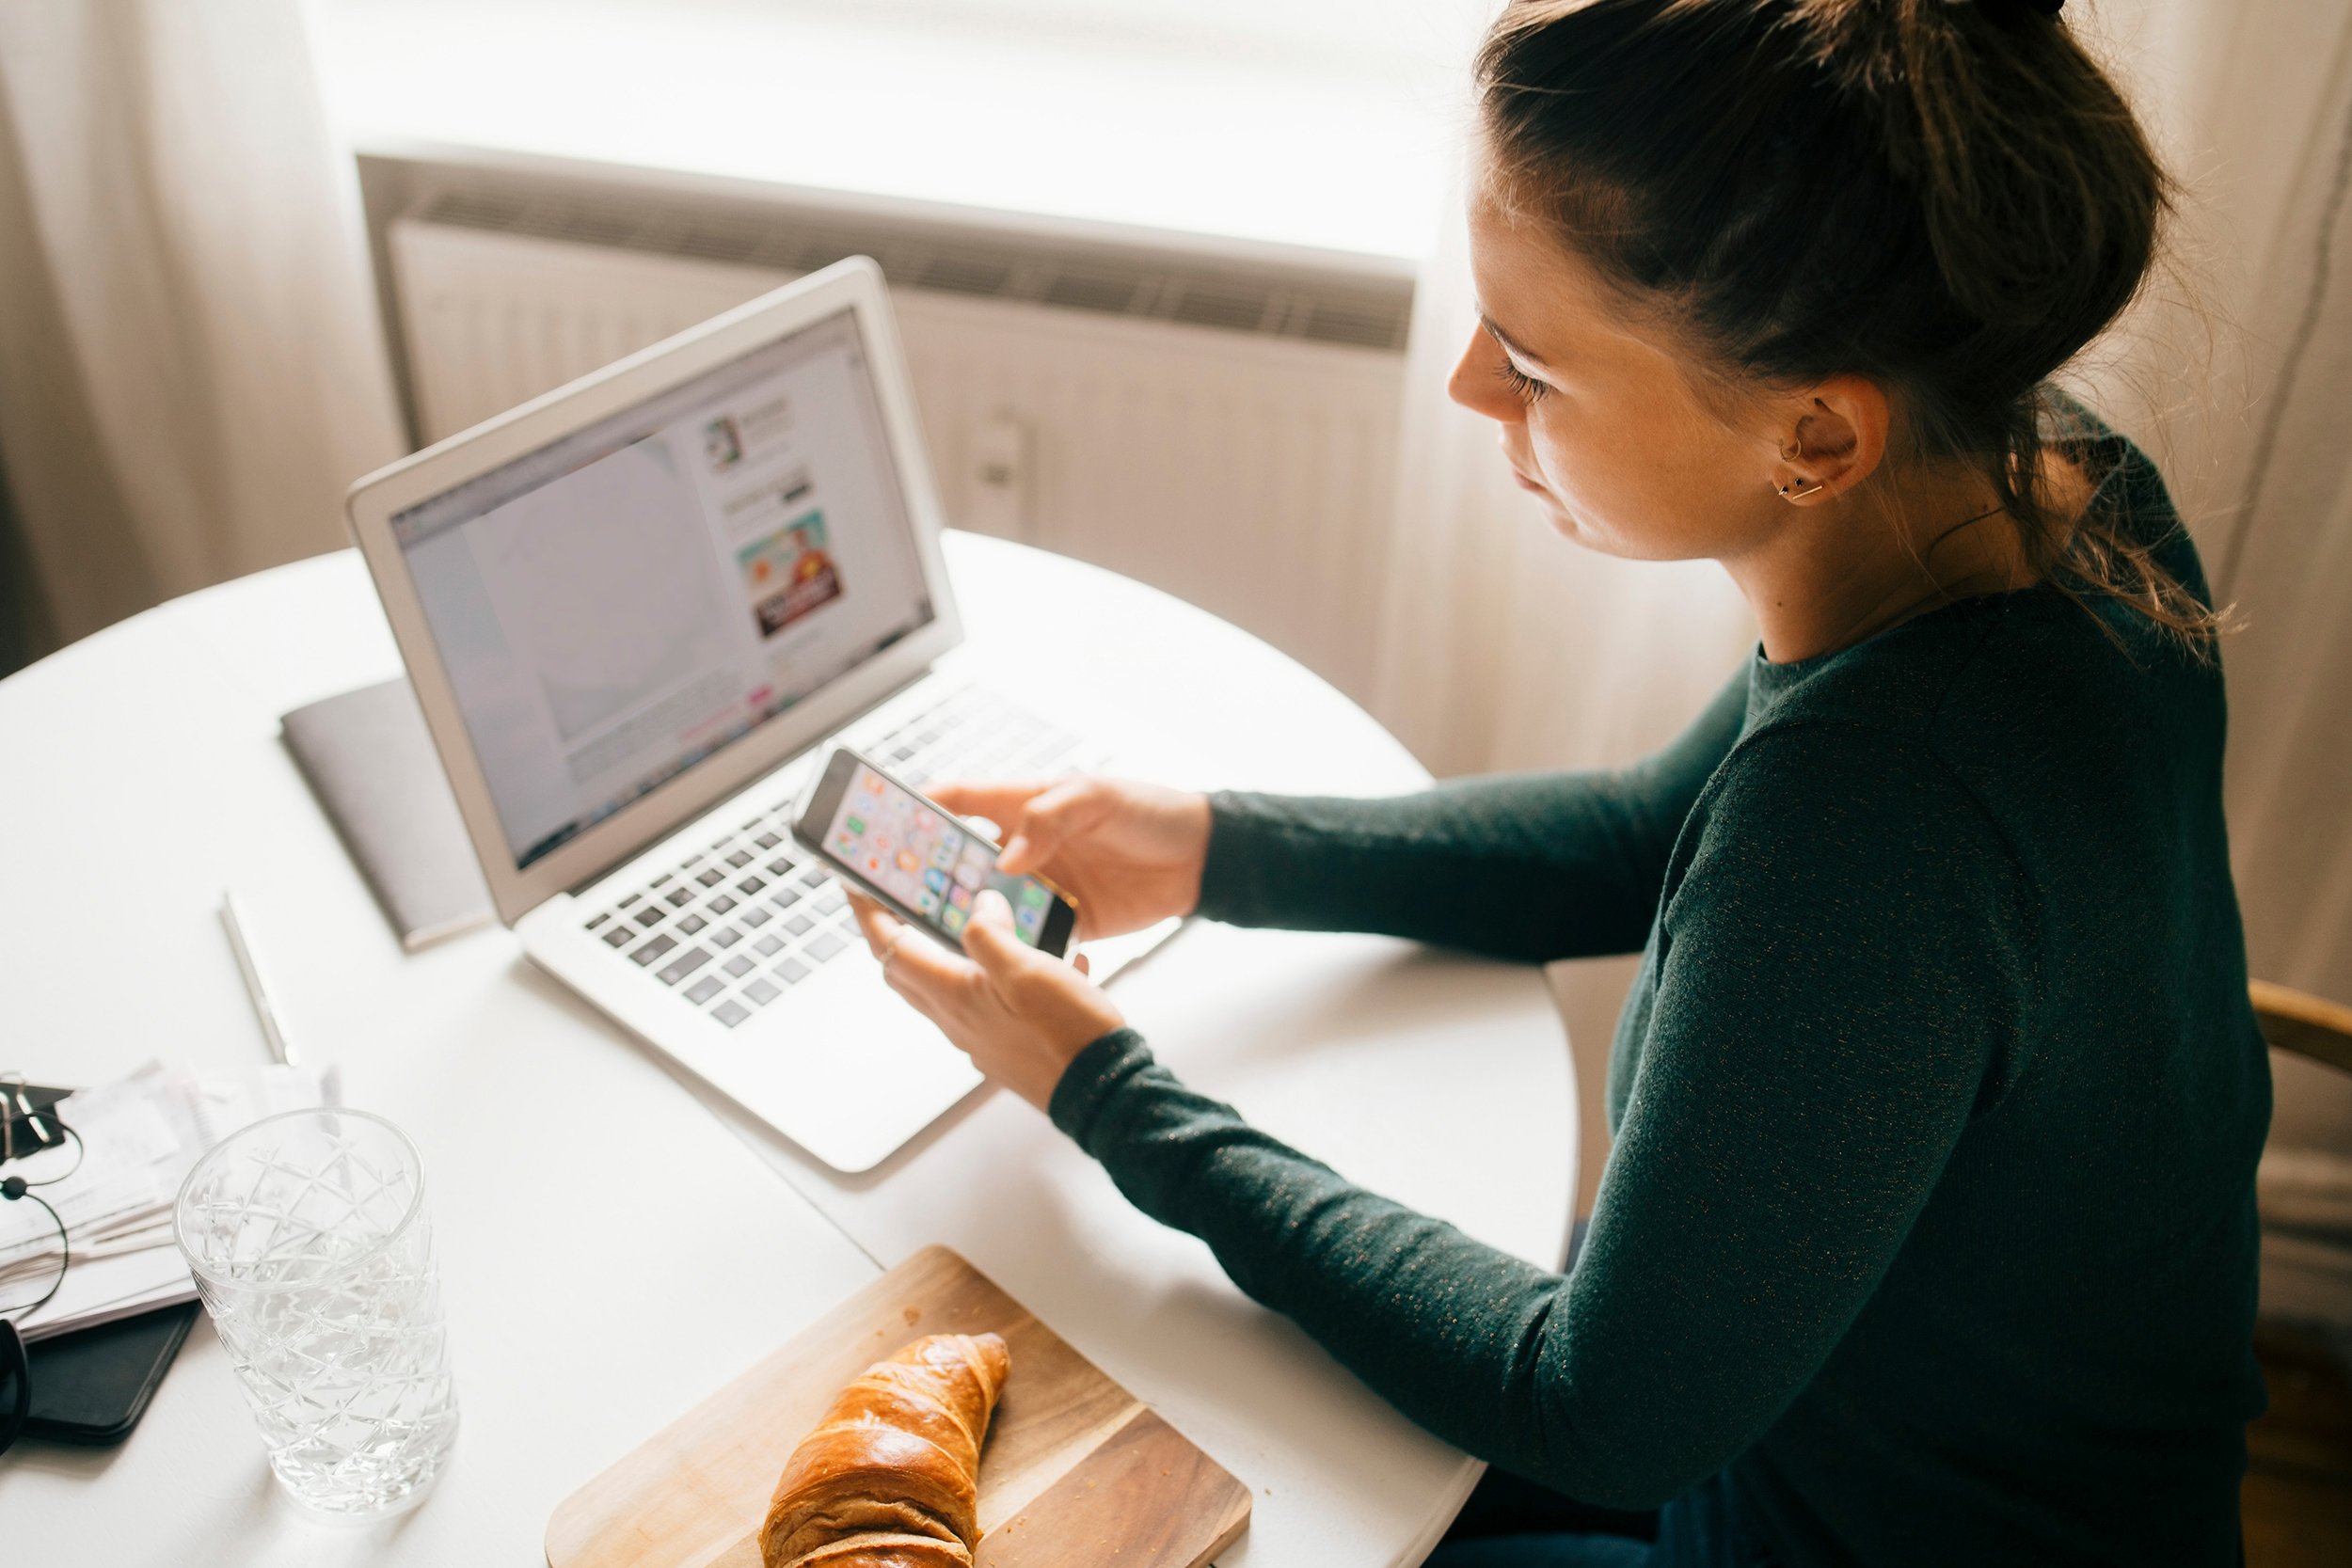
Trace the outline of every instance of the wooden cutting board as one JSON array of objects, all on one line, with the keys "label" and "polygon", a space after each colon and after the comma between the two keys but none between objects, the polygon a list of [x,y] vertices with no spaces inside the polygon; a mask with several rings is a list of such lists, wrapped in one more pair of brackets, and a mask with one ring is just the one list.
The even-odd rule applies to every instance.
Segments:
[{"label": "wooden cutting board", "polygon": [[545,1546],[549,1568],[762,1568],[756,1533],[785,1461],[844,1386],[866,1367],[924,1334],[997,1332],[1009,1343],[1010,1372],[982,1452],[977,1568],[1198,1568],[1241,1534],[1250,1515],[1250,1491],[950,1249],[931,1246],[894,1268],[568,1497],[550,1517]]}]

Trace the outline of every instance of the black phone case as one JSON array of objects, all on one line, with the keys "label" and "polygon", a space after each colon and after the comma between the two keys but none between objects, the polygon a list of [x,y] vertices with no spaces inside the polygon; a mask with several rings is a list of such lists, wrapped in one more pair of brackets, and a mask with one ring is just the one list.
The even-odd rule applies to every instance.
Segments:
[{"label": "black phone case", "polygon": [[24,1431],[25,1435],[78,1444],[108,1445],[121,1441],[135,1426],[182,1346],[202,1307],[191,1301],[35,1343],[25,1348],[31,1385],[30,1403]]}]

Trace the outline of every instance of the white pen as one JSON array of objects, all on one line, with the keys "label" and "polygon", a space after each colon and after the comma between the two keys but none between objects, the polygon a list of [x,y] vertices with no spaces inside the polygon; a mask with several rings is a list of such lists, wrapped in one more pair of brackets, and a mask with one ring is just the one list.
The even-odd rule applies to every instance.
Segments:
[{"label": "white pen", "polygon": [[238,915],[233,893],[225,889],[219,913],[240,973],[261,1027],[274,1058],[280,1064],[295,1065],[295,1054],[281,1030]]}]

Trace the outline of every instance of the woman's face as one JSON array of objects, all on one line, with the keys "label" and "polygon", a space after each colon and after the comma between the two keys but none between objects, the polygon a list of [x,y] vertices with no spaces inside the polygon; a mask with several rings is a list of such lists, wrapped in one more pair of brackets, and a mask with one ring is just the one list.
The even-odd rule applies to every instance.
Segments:
[{"label": "woman's face", "polygon": [[1499,422],[1502,453],[1520,484],[1538,497],[1558,530],[1583,546],[1613,555],[1646,559],[1733,558],[1755,546],[1787,513],[1774,492],[1782,441],[1763,405],[1755,410],[1754,430],[1736,430],[1698,400],[1692,375],[1661,332],[1632,323],[1588,265],[1524,221],[1515,222],[1492,198],[1481,197],[1470,212],[1470,259],[1482,318],[1448,384],[1454,401]]}]

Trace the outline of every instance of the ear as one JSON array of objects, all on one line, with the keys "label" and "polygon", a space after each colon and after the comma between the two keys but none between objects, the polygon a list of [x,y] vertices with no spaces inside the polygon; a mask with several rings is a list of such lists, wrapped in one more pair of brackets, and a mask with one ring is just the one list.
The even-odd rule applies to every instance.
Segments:
[{"label": "ear", "polygon": [[1820,383],[1800,397],[1785,426],[1776,485],[1789,486],[1791,502],[1808,505],[1841,495],[1867,480],[1883,462],[1892,413],[1885,392],[1875,382],[1847,374]]}]

